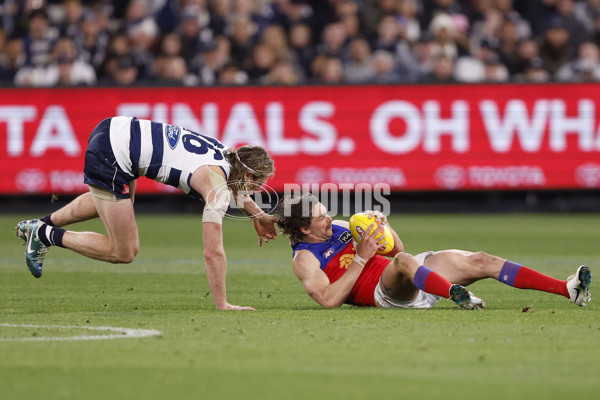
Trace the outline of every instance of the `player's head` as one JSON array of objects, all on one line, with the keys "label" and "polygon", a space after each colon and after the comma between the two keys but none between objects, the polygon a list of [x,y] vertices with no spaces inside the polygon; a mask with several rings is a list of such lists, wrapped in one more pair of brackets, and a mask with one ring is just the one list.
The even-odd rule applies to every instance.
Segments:
[{"label": "player's head", "polygon": [[286,195],[281,202],[279,210],[279,219],[278,224],[284,235],[288,236],[292,243],[303,241],[307,235],[316,232],[319,237],[330,235],[331,223],[331,219],[327,214],[327,210],[323,204],[319,202],[318,198],[310,193],[306,192],[299,195]]},{"label": "player's head", "polygon": [[260,146],[245,145],[235,149],[229,149],[225,154],[227,160],[231,166],[230,175],[228,181],[231,185],[230,186],[235,193],[239,191],[253,191],[259,189],[262,184],[274,173],[274,162],[264,148]]}]

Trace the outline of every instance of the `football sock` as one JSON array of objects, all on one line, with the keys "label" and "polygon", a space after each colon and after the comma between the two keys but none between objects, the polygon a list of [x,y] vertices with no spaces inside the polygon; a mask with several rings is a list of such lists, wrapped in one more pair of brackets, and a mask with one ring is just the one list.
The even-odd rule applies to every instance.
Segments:
[{"label": "football sock", "polygon": [[510,261],[506,261],[497,279],[501,282],[513,287],[523,289],[532,289],[562,295],[568,298],[570,297],[566,286],[566,281],[556,279],[524,266]]},{"label": "football sock", "polygon": [[51,220],[51,214],[48,215],[44,217],[40,218],[41,221],[51,226],[56,226]]},{"label": "football sock", "polygon": [[416,287],[425,292],[446,298],[449,298],[449,290],[452,285],[453,284],[439,274],[424,266],[420,266],[417,271],[414,278],[414,283]]},{"label": "football sock", "polygon": [[50,226],[46,224],[42,224],[38,231],[38,235],[40,240],[44,245],[49,246],[55,246],[64,247],[62,240],[63,236],[66,231],[65,229]]}]

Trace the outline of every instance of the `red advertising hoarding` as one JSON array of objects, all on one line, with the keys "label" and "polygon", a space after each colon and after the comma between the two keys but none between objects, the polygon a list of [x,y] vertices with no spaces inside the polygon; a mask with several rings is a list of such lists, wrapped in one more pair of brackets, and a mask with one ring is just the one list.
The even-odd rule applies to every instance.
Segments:
[{"label": "red advertising hoarding", "polygon": [[[276,176],[268,183],[277,190],[283,190],[285,183],[369,183],[388,183],[393,191],[517,189],[567,189],[600,187],[600,84],[554,84],[547,85],[356,86],[336,87],[149,88],[4,89],[0,89],[0,194],[79,193],[87,189],[82,182],[82,170],[88,135],[97,123],[108,116],[127,115],[180,125],[191,130],[214,136],[229,146],[248,144],[264,145],[276,161]],[[138,192],[171,192],[172,188],[141,178]]]}]

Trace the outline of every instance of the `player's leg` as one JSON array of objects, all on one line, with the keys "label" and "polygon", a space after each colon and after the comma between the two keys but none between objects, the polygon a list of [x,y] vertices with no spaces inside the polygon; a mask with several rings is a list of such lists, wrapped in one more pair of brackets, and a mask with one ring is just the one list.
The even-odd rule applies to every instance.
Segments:
[{"label": "player's leg", "polygon": [[53,212],[45,217],[41,218],[42,221],[52,226],[62,227],[71,224],[86,221],[98,217],[98,213],[91,194],[90,192],[81,195],[65,206]]},{"label": "player's leg", "polygon": [[479,309],[484,308],[485,304],[462,286],[453,283],[438,273],[429,268],[424,265],[425,253],[414,257],[406,253],[400,253],[395,256],[393,260],[384,270],[381,277],[380,286],[383,293],[390,298],[402,302],[407,302],[415,300],[423,292],[450,299],[460,306],[467,309]]},{"label": "player's leg", "polygon": [[62,239],[62,246],[90,258],[113,263],[128,263],[133,261],[139,249],[139,236],[132,203],[128,198],[114,201],[98,198],[94,196],[93,200],[99,215],[105,226],[108,236],[93,232],[82,232],[66,231]]},{"label": "player's leg", "polygon": [[[61,227],[80,222],[86,221],[98,217],[98,212],[90,191],[79,196],[63,207],[40,219],[43,222],[52,226]],[[17,236],[24,238],[23,230],[27,221],[21,221],[17,226]],[[130,189],[131,201],[133,204],[135,194],[136,182],[135,180],[130,182]]]},{"label": "player's leg", "polygon": [[590,298],[589,291],[591,280],[591,274],[588,267],[583,266],[578,269],[575,275],[566,280],[559,280],[522,265],[482,252],[471,252],[459,250],[446,250],[435,253],[426,259],[425,265],[444,276],[451,281],[465,286],[478,280],[488,278],[496,279],[510,286],[522,289],[532,289],[561,295],[580,305],[585,305]]}]

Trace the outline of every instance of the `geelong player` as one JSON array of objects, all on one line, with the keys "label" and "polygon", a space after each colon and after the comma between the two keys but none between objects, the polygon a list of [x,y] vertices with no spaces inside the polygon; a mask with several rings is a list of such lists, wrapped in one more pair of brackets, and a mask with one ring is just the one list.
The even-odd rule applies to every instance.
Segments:
[{"label": "geelong player", "polygon": [[[103,120],[91,132],[85,157],[84,182],[89,185],[90,191],[80,196],[64,207],[40,219],[19,222],[16,227],[17,235],[26,241],[26,262],[32,274],[39,278],[42,274],[42,265],[49,246],[65,247],[90,258],[113,263],[131,263],[138,253],[139,241],[133,203],[137,177],[143,176],[179,188],[192,197],[203,198],[206,204],[202,216],[203,228],[204,258],[208,281],[217,309],[253,309],[229,304],[226,298],[226,257],[223,245],[222,220],[229,205],[230,193],[243,197],[243,211],[252,218],[260,243],[276,238],[275,223],[278,218],[265,214],[246,194],[261,186],[274,173],[274,162],[261,146],[242,146],[237,149],[227,148],[217,140],[176,126],[128,117],[114,117]],[[77,232],[61,229],[66,225],[87,220],[99,216],[107,230],[108,236],[91,232]]]},{"label": "geelong player", "polygon": [[[375,230],[373,223],[358,243],[353,242],[348,222],[332,220],[323,204],[313,195],[305,194],[301,196],[284,198],[278,223],[284,234],[290,238],[293,251],[293,269],[309,296],[324,307],[338,307],[345,303],[358,306],[418,308],[429,308],[434,306],[440,298],[448,298],[465,309],[484,309],[485,303],[467,290],[465,286],[481,279],[492,278],[516,288],[538,290],[561,295],[580,306],[585,306],[590,299],[591,272],[587,266],[580,266],[576,273],[565,281],[550,277],[522,265],[480,252],[475,253],[459,250],[430,251],[413,256],[403,252],[403,244],[392,228],[394,247],[389,254],[393,261],[376,254],[377,249],[387,243],[384,235],[376,241],[375,237],[382,232],[383,226]],[[379,213],[371,212],[382,218],[386,225],[388,220]]]}]

